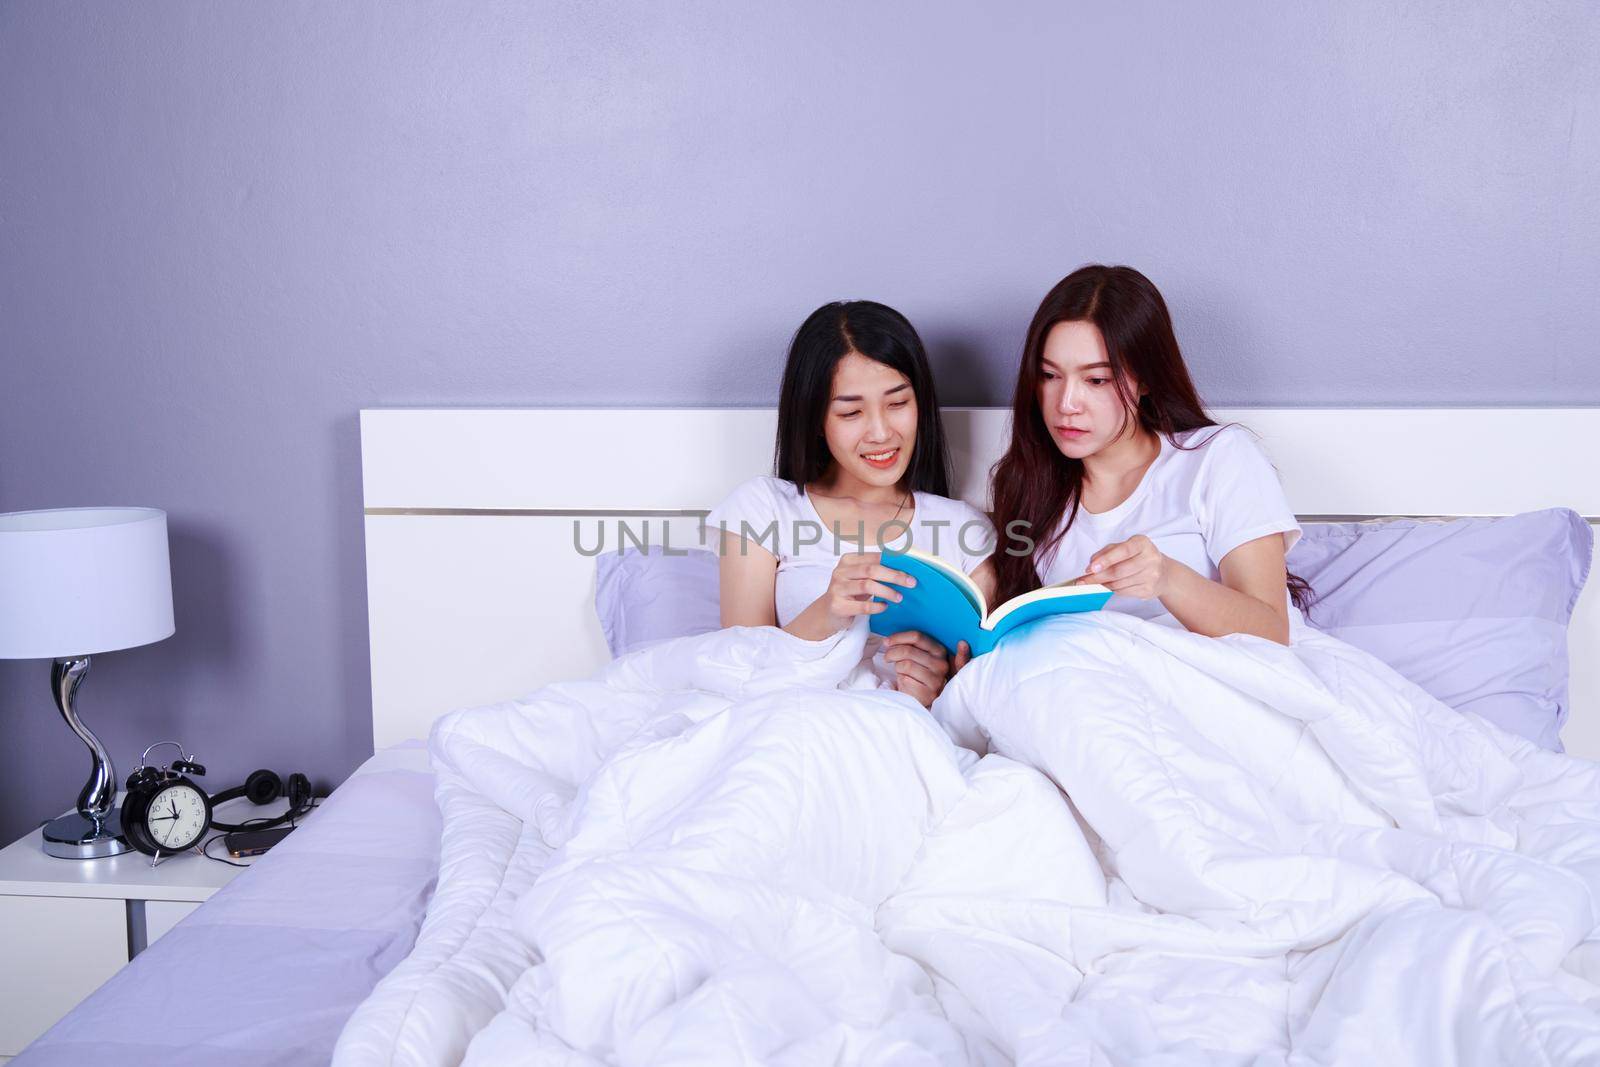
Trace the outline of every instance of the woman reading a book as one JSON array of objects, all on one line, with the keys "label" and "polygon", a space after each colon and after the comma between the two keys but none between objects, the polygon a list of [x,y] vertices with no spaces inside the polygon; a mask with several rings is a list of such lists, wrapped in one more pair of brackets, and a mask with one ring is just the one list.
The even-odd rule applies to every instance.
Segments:
[{"label": "woman reading a book", "polygon": [[[741,484],[706,517],[708,546],[719,550],[722,626],[777,626],[806,640],[822,640],[887,606],[872,597],[899,599],[896,587],[915,584],[908,575],[881,565],[880,549],[915,546],[969,572],[995,548],[992,532],[982,512],[949,496],[949,461],[932,377],[919,336],[903,316],[880,303],[858,301],[827,304],[807,317],[791,343],[780,392],[774,477],[760,476]],[[943,688],[951,666],[945,649],[926,635],[904,631],[867,644],[868,660],[880,683],[906,692],[927,707]]]},{"label": "woman reading a book", "polygon": [[[1106,607],[1214,637],[1244,632],[1287,645],[1307,589],[1286,570],[1285,555],[1301,533],[1272,467],[1246,428],[1216,425],[1203,409],[1179,350],[1167,305],[1154,285],[1136,269],[1093,265],[1072,272],[1046,295],[1028,330],[1014,398],[1012,442],[992,473],[997,552],[972,575],[991,605],[1044,585],[1075,581],[1102,584],[1114,592]],[[965,646],[957,649],[956,668],[967,659]]]}]

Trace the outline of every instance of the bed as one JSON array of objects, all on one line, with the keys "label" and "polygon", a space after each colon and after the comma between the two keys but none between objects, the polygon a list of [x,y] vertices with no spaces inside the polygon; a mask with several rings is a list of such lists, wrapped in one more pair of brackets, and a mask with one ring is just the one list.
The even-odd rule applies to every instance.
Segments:
[{"label": "bed", "polygon": [[[699,517],[734,483],[768,467],[775,416],[768,409],[609,410],[372,410],[361,414],[375,754],[299,832],[139,957],[14,1061],[29,1066],[113,1058],[125,1063],[307,1063],[328,1061],[347,1022],[379,981],[400,971],[423,925],[450,919],[426,914],[439,870],[474,863],[486,851],[527,846],[514,819],[492,824],[482,842],[440,845],[441,814],[422,739],[442,712],[516,698],[552,681],[587,677],[612,655],[594,604],[596,536],[604,529],[614,549],[621,522],[677,547],[696,543]],[[1303,521],[1343,521],[1393,516],[1495,516],[1564,505],[1593,521],[1600,513],[1600,484],[1581,462],[1547,462],[1547,457],[1581,455],[1600,430],[1598,410],[1258,410],[1221,412],[1259,432]],[[1572,615],[1570,707],[1560,738],[1575,755],[1600,756],[1600,721],[1584,715],[1600,701],[1600,595],[1589,592]],[[960,494],[980,505],[984,473],[1001,449],[1007,413],[994,409],[953,409],[947,413]],[[343,1041],[390,1049],[388,1062],[405,1062],[384,1019],[369,1012]],[[479,904],[489,914],[538,872],[507,866],[498,895]],[[154,1040],[133,1040],[134,1021],[152,1014],[185,1017]],[[180,1007],[183,989],[203,990],[199,1013]]]},{"label": "bed", "polygon": [[[776,415],[771,409],[396,409],[361,413],[375,744],[424,736],[441,709],[490,703],[558,679],[585,676],[609,660],[609,648],[594,609],[595,558],[574,551],[575,541],[592,550],[603,533],[614,552],[620,523],[676,550],[698,543],[699,519],[741,480],[770,470]],[[1282,476],[1289,501],[1306,524],[1399,516],[1502,516],[1560,506],[1600,521],[1600,481],[1588,459],[1600,434],[1600,409],[1261,409],[1219,410],[1218,421],[1238,421],[1254,430]],[[1003,451],[1010,411],[993,408],[946,408],[956,494],[982,507],[988,468]],[[1585,709],[1600,696],[1600,595],[1591,589],[1579,600],[1570,627],[1572,705]],[[1600,717],[1578,715],[1565,722],[1562,737],[1569,751],[1600,759]]]},{"label": "bed", "polygon": [[18,1064],[73,1065],[92,1063],[199,1065],[228,1064],[247,1067],[325,1062],[350,1013],[411,948],[437,874],[440,826],[426,750],[419,740],[389,746],[363,763],[292,835],[133,960],[11,1062]]}]

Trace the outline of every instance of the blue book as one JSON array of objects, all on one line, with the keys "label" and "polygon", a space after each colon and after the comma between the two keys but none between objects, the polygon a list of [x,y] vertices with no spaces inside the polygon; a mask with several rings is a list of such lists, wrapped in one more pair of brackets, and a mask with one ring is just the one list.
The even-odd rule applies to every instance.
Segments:
[{"label": "blue book", "polygon": [[1021,594],[989,611],[982,593],[973,580],[943,558],[911,549],[902,552],[885,549],[881,554],[882,565],[911,575],[918,583],[912,588],[893,586],[903,595],[900,602],[887,601],[888,609],[870,616],[870,630],[882,636],[909,630],[921,631],[939,641],[953,657],[960,641],[966,640],[974,657],[990,651],[1007,634],[1039,619],[1063,614],[1100,610],[1113,594],[1102,584],[1056,584]]}]

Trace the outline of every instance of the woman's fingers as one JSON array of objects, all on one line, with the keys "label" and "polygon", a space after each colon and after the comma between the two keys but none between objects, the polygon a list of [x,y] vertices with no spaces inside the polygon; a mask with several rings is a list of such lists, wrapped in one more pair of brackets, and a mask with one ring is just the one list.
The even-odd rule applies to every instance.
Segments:
[{"label": "woman's fingers", "polygon": [[859,568],[876,564],[881,561],[881,552],[863,552],[861,553],[847,553],[841,554],[837,567]]},{"label": "woman's fingers", "polygon": [[943,677],[942,672],[937,672],[923,664],[916,662],[902,662],[896,664],[897,678],[902,679],[908,678],[918,685],[926,689],[932,694],[939,692]]},{"label": "woman's fingers", "polygon": [[1088,576],[1099,580],[1096,576],[1102,574],[1109,568],[1137,554],[1141,549],[1131,540],[1115,543],[1105,547],[1091,557],[1088,567]]},{"label": "woman's fingers", "polygon": [[1153,541],[1146,535],[1138,534],[1126,541],[1107,546],[1091,557],[1088,573],[1078,580],[1097,583],[1115,592],[1143,599],[1158,598],[1168,575],[1166,559]]},{"label": "woman's fingers", "polygon": [[965,640],[958,643],[957,651],[951,662],[950,674],[954,675],[972,659],[970,647]]},{"label": "woman's fingers", "polygon": [[934,653],[915,645],[903,644],[885,653],[885,660],[895,664],[897,669],[908,664],[915,664],[942,677],[947,669],[947,658],[940,653]]},{"label": "woman's fingers", "polygon": [[899,632],[888,636],[884,640],[885,647],[890,647],[902,644],[913,644],[939,656],[947,655],[946,648],[931,636],[919,631],[909,630]]},{"label": "woman's fingers", "polygon": [[897,678],[895,689],[910,696],[926,709],[931,708],[932,704],[939,694],[939,689],[931,688],[910,678]]},{"label": "woman's fingers", "polygon": [[867,576],[883,582],[893,583],[908,588],[915,588],[916,582],[914,578],[904,572],[880,565],[873,565],[868,568]]},{"label": "woman's fingers", "polygon": [[839,593],[832,599],[832,610],[835,615],[842,617],[866,614],[876,614],[886,610],[890,606],[887,602],[869,597],[856,596],[848,593]]},{"label": "woman's fingers", "polygon": [[835,597],[864,601],[869,600],[874,596],[897,602],[902,598],[902,593],[893,587],[864,578],[837,579],[831,587]]},{"label": "woman's fingers", "polygon": [[878,596],[890,601],[898,602],[903,598],[903,594],[898,590],[888,585],[869,579],[856,579],[851,591],[853,595],[865,597]]},{"label": "woman's fingers", "polygon": [[882,565],[880,553],[850,553],[841,556],[835,571],[853,578],[869,578],[913,588],[917,583],[912,576],[904,572]]},{"label": "woman's fingers", "polygon": [[[835,567],[834,575],[836,579],[849,580],[860,580],[869,579],[911,588],[916,586],[916,580],[910,575],[904,572],[883,566],[860,554],[841,556],[841,563]],[[876,554],[867,554],[875,559]]]},{"label": "woman's fingers", "polygon": [[1108,584],[1113,581],[1118,581],[1144,573],[1151,569],[1152,562],[1141,557],[1136,557],[1113,566],[1093,577],[1100,584]]}]

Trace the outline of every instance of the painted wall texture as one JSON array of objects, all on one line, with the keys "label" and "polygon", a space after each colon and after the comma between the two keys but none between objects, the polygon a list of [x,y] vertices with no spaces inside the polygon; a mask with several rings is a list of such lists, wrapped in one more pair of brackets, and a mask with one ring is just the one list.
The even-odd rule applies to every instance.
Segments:
[{"label": "painted wall texture", "polygon": [[[0,1],[0,510],[129,502],[169,511],[179,632],[165,643],[98,659],[79,702],[126,774],[145,743],[175,737],[197,751],[217,789],[261,765],[335,785],[371,750],[357,423],[363,405],[770,405],[789,332],[827,299],[870,296],[901,308],[925,333],[947,403],[1004,403],[1026,319],[1050,283],[1088,260],[1133,263],[1164,288],[1201,390],[1212,404],[1600,404],[1600,5],[1565,2],[950,4],[170,2],[108,5]],[[0,840],[70,806],[89,762],[49,705],[46,663],[0,663]]]}]

